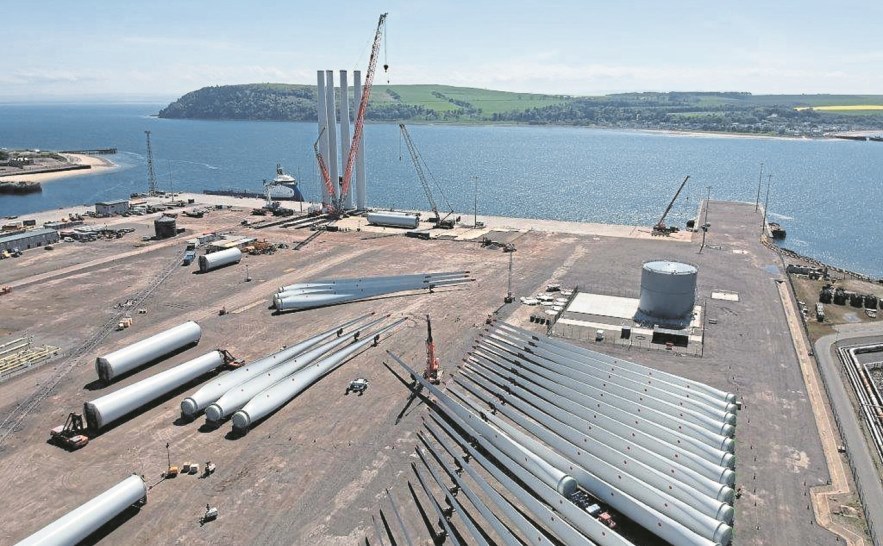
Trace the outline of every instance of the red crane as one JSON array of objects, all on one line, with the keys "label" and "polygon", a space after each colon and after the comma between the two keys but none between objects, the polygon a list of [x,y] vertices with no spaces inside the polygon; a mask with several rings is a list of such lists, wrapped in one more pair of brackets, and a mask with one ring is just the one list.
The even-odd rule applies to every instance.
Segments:
[{"label": "red crane", "polygon": [[324,126],[313,146],[326,192],[329,195],[332,202],[327,205],[335,211],[337,204],[333,202],[334,198],[334,186],[331,180],[329,171],[318,147],[318,144],[325,132]]},{"label": "red crane", "polygon": [[[368,104],[381,43],[381,38],[387,14],[383,12],[379,18],[371,53],[368,68],[359,106],[355,120],[353,136],[340,188],[340,195],[334,209],[339,210],[344,198],[349,192],[353,168],[361,140],[364,124],[364,119]],[[385,70],[389,67],[384,65]]]},{"label": "red crane", "polygon": [[428,380],[431,383],[436,385],[440,383],[439,361],[435,354],[434,342],[432,336],[430,316],[426,314],[428,336],[426,340],[427,358],[426,368],[424,372],[424,378]]}]

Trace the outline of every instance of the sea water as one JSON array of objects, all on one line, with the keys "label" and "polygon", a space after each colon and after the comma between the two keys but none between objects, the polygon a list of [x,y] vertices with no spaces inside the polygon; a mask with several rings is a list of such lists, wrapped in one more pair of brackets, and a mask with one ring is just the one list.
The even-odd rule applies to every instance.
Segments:
[{"label": "sea water", "polygon": [[[477,195],[478,214],[651,226],[656,223],[685,176],[691,177],[665,223],[681,226],[695,216],[700,200],[710,194],[712,199],[756,202],[759,184],[761,205],[769,182],[770,220],[780,222],[788,233],[784,246],[834,265],[875,276],[883,276],[883,218],[883,143],[817,139],[748,138],[710,135],[689,135],[573,127],[412,124],[408,128],[424,160],[439,210],[451,207],[464,216],[472,213]],[[0,105],[0,147],[66,150],[117,147],[120,153],[107,157],[121,167],[111,172],[43,183],[43,193],[18,196],[0,196],[0,217],[130,196],[147,190],[145,130],[150,130],[158,187],[163,190],[199,192],[205,189],[235,188],[261,192],[263,180],[274,178],[276,162],[298,178],[306,199],[319,200],[320,182],[312,146],[317,136],[316,123],[173,120],[153,118],[163,104],[102,105]],[[365,130],[369,206],[428,210],[428,203],[396,124],[368,124]]]}]

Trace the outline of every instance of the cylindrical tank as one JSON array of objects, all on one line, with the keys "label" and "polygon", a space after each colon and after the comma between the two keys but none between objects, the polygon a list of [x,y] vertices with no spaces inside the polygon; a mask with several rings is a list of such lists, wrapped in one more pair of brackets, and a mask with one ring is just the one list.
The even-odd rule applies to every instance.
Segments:
[{"label": "cylindrical tank", "polygon": [[134,411],[161,396],[223,365],[225,361],[222,352],[215,350],[206,354],[89,402],[84,403],[84,412],[89,428],[98,431],[108,424]]},{"label": "cylindrical tank", "polygon": [[367,220],[369,224],[381,226],[406,228],[413,229],[417,228],[419,224],[419,219],[416,215],[410,214],[391,212],[372,212],[367,214]]},{"label": "cylindrical tank", "polygon": [[204,273],[211,270],[224,266],[240,262],[242,254],[238,248],[231,248],[225,250],[203,255],[199,257],[199,264],[200,272]]},{"label": "cylindrical tank", "polygon": [[157,239],[161,239],[173,237],[176,235],[177,231],[176,222],[176,218],[169,216],[162,216],[154,221],[155,233]]},{"label": "cylindrical tank", "polygon": [[178,326],[150,337],[118,350],[105,356],[96,358],[96,370],[100,379],[107,382],[122,374],[169,354],[188,345],[198,343],[201,336],[201,327],[192,320]]},{"label": "cylindrical tank", "polygon": [[692,314],[695,303],[696,284],[698,271],[696,267],[691,265],[677,262],[660,260],[647,262],[643,265],[642,273],[639,311],[652,318],[667,320],[687,319]]},{"label": "cylindrical tank", "polygon": [[58,519],[18,543],[17,546],[32,546],[69,545],[77,544],[132,505],[146,500],[147,486],[139,476],[132,475],[108,490]]}]

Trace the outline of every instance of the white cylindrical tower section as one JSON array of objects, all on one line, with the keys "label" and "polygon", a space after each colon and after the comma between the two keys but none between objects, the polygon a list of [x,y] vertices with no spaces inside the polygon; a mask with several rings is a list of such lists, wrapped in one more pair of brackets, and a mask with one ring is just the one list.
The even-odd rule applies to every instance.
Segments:
[{"label": "white cylindrical tower section", "polygon": [[[326,103],[325,74],[325,70],[317,70],[317,112],[318,122],[319,142],[318,147],[320,152],[327,163],[328,153],[327,114]],[[329,204],[331,199],[324,184],[321,181],[321,173],[319,173],[322,199],[322,204]]]},{"label": "white cylindrical tower section", "polygon": [[[339,74],[340,80],[340,123],[341,156],[342,162],[341,173],[345,175],[345,171],[350,152],[351,143],[350,140],[350,122],[349,99],[349,91],[347,74],[347,70],[340,70]],[[342,200],[343,206],[347,209],[353,209],[352,183],[346,194],[342,196]]]},{"label": "white cylindrical tower section", "polygon": [[334,197],[336,199],[339,192],[339,180],[337,138],[337,132],[336,128],[337,120],[337,113],[335,96],[334,77],[333,70],[326,70],[326,107],[328,143],[329,150],[327,156],[325,156],[335,194]]},{"label": "white cylindrical tower section", "polygon": [[695,266],[671,261],[659,260],[647,262],[643,265],[641,283],[641,290],[639,306],[639,311],[649,317],[664,320],[685,320],[691,316],[695,303],[696,286],[698,270]]},{"label": "white cylindrical tower section", "polygon": [[[355,172],[355,185],[357,210],[367,210],[366,178],[364,154],[364,130],[359,139],[356,159]],[[361,72],[356,69],[353,73],[354,97],[354,104],[355,110],[354,117],[358,115],[359,106],[361,102],[362,93],[361,80]]]},{"label": "white cylindrical tower section", "polygon": [[147,486],[139,476],[133,475],[46,526],[32,535],[17,543],[17,546],[41,546],[78,544],[129,507],[137,503],[146,502]]}]

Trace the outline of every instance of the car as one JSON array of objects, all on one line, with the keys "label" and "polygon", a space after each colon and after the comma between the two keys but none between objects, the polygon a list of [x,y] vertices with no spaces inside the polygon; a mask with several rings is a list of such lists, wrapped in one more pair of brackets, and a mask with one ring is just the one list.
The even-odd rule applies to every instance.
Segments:
[{"label": "car", "polygon": [[344,394],[347,395],[351,392],[356,392],[360,396],[367,390],[368,386],[368,380],[363,378],[358,378],[352,381],[351,381]]}]

